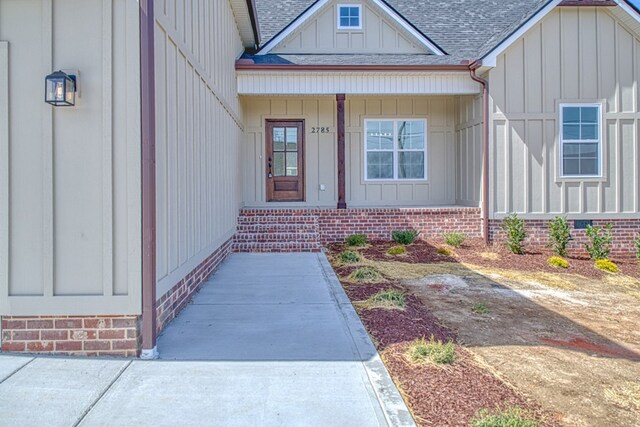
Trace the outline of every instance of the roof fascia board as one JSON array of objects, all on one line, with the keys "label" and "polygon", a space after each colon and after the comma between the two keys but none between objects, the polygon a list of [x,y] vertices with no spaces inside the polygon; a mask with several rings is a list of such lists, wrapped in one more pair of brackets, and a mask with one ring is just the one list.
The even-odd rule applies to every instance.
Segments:
[{"label": "roof fascia board", "polygon": [[560,4],[563,0],[550,0],[547,4],[509,36],[482,58],[481,61],[483,66],[494,68],[497,63],[497,57],[501,54],[528,31],[539,22]]},{"label": "roof fascia board", "polygon": [[[332,0],[319,0],[310,7],[268,42],[255,55],[266,55],[292,33],[302,26],[307,20]],[[431,51],[435,54],[441,56],[447,54],[414,27],[402,16],[385,2],[380,0],[370,0],[374,3],[388,15],[398,24]]]},{"label": "roof fascia board", "polygon": [[640,13],[636,7],[631,5],[625,0],[614,0],[618,5],[620,7],[632,17],[639,23],[640,23]]},{"label": "roof fascia board", "polygon": [[332,0],[319,0],[311,6],[274,37],[257,52],[256,55],[264,55],[268,53],[293,32],[301,26],[304,22],[321,9]]},{"label": "roof fascia board", "polygon": [[383,10],[391,17],[402,27],[414,37],[420,41],[430,50],[439,57],[447,54],[424,35],[424,34],[420,32],[401,15],[394,9],[389,6],[385,1],[379,0],[373,0],[371,1]]}]

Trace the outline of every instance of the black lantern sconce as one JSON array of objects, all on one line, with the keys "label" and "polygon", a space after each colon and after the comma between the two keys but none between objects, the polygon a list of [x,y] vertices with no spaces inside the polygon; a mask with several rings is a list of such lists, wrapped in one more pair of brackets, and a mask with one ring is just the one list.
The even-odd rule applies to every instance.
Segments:
[{"label": "black lantern sconce", "polygon": [[62,71],[57,71],[45,77],[45,102],[55,106],[74,106],[77,89],[76,84],[77,84],[76,75],[70,75]]}]

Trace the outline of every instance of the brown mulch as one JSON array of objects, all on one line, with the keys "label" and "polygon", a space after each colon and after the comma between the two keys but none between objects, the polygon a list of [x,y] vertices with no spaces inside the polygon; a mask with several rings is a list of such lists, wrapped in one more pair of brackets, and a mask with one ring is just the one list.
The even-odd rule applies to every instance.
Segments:
[{"label": "brown mulch", "polygon": [[[529,400],[505,383],[481,367],[463,347],[456,345],[457,359],[453,364],[445,367],[426,365],[414,365],[405,356],[408,347],[413,340],[424,337],[428,339],[432,336],[444,342],[455,341],[456,337],[454,332],[443,325],[429,311],[419,298],[407,293],[406,298],[407,304],[404,310],[367,309],[357,308],[359,315],[376,344],[391,375],[403,394],[418,424],[426,426],[466,426],[479,410],[505,408],[517,406],[529,411],[545,425],[552,426],[557,424],[554,417],[544,412],[536,403]],[[363,301],[381,290],[391,288],[405,290],[399,283],[371,284],[343,284],[343,285],[348,296],[354,302]]]}]

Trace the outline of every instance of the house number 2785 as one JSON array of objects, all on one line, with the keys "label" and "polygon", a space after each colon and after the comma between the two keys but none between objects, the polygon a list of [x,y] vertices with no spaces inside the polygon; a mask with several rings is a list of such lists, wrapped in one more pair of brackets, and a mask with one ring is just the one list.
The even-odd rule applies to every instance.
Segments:
[{"label": "house number 2785", "polygon": [[312,134],[321,133],[330,133],[330,128],[328,127],[312,127],[311,132]]}]

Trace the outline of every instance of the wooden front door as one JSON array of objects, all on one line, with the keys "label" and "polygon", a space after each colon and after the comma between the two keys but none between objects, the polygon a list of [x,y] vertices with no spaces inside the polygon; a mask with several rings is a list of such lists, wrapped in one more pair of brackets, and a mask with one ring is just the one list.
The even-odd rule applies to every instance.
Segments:
[{"label": "wooden front door", "polygon": [[266,165],[267,201],[304,201],[305,195],[304,190],[305,186],[304,177],[304,120],[268,120],[266,124]]}]

